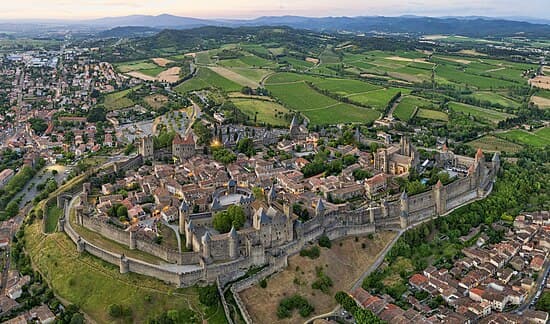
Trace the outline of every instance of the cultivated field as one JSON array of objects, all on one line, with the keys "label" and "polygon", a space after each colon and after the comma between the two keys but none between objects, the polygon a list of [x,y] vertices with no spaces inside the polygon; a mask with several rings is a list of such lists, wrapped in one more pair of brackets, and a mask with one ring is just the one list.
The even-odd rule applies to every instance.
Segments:
[{"label": "cultivated field", "polygon": [[161,67],[165,67],[168,64],[173,62],[173,61],[168,59],[162,58],[153,58],[152,61],[156,64]]},{"label": "cultivated field", "polygon": [[179,80],[181,68],[179,67],[173,67],[159,73],[156,78],[158,81],[171,83],[175,82]]},{"label": "cultivated field", "polygon": [[[340,290],[349,290],[365,270],[375,261],[376,257],[393,238],[395,233],[387,232],[375,233],[371,241],[365,237],[360,237],[356,243],[354,237],[334,242],[331,249],[322,248],[321,256],[317,259],[312,260],[308,258],[297,255],[289,258],[288,268],[267,280],[267,288],[262,288],[257,285],[240,293],[254,322],[261,323],[301,323],[305,320],[296,313],[291,319],[279,320],[275,314],[281,298],[297,293],[305,297],[316,308],[312,316],[330,311],[337,305],[334,299],[334,293]],[[334,282],[329,294],[325,294],[319,290],[312,289],[311,284],[316,278],[316,267],[322,267],[325,274],[329,276]],[[361,247],[365,242],[365,249]]]},{"label": "cultivated field", "polygon": [[530,80],[529,79],[529,84],[535,87],[543,89],[550,89],[550,76],[536,76],[536,77]]},{"label": "cultivated field", "polygon": [[293,82],[268,85],[267,87],[270,92],[287,106],[291,109],[302,112],[313,124],[327,124],[344,123],[359,122],[363,123],[372,121],[379,117],[379,113],[371,109],[356,106],[348,104],[341,103],[316,91],[303,82],[299,81],[292,83]]},{"label": "cultivated field", "polygon": [[473,116],[477,118],[485,120],[492,123],[497,123],[508,118],[513,117],[513,115],[498,111],[460,103],[450,102],[448,108],[456,112],[460,112],[464,114]]},{"label": "cultivated field", "polygon": [[215,67],[210,67],[211,70],[225,78],[230,80],[241,85],[242,86],[247,86],[254,89],[258,87],[259,83],[256,81],[247,77],[242,74],[240,74],[234,70],[229,69],[227,68],[217,66]]},{"label": "cultivated field", "polygon": [[181,93],[184,93],[195,90],[199,90],[207,88],[218,88],[223,90],[227,92],[234,92],[239,91],[243,88],[241,85],[218,74],[208,68],[204,67],[200,67],[195,77],[182,83],[175,88],[175,90]]},{"label": "cultivated field", "polygon": [[444,112],[440,111],[421,108],[420,108],[415,116],[415,117],[420,118],[437,120],[442,121],[448,121],[448,115]]},{"label": "cultivated field", "polygon": [[274,102],[262,100],[244,99],[232,99],[232,101],[237,107],[241,111],[251,118],[249,120],[254,120],[255,115],[257,118],[257,123],[264,123],[276,126],[285,126],[289,125],[289,121],[285,120],[285,114],[289,113],[288,109]]},{"label": "cultivated field", "polygon": [[163,95],[159,94],[153,94],[142,99],[154,109],[159,109],[169,101],[169,98]]},{"label": "cultivated field", "polygon": [[546,127],[538,130],[534,132],[530,132],[523,130],[516,129],[501,133],[498,134],[499,137],[507,139],[507,140],[536,147],[543,147],[549,145],[550,141],[550,128]]},{"label": "cultivated field", "polygon": [[413,113],[418,109],[423,108],[421,107],[428,108],[433,108],[434,104],[430,101],[419,97],[409,96],[405,96],[400,102],[394,111],[393,116],[403,121],[407,121],[413,117]]},{"label": "cultivated field", "polygon": [[550,108],[550,99],[538,96],[532,96],[530,101],[537,105],[540,109],[546,109]]},{"label": "cultivated field", "polygon": [[492,152],[500,151],[498,152],[517,153],[524,148],[520,145],[516,144],[501,138],[496,137],[492,135],[487,135],[473,141],[466,143],[475,149],[480,148],[485,151]]},{"label": "cultivated field", "polygon": [[116,110],[125,108],[133,106],[134,102],[130,99],[125,96],[136,88],[124,90],[123,91],[115,92],[106,95],[104,103],[106,110]]}]

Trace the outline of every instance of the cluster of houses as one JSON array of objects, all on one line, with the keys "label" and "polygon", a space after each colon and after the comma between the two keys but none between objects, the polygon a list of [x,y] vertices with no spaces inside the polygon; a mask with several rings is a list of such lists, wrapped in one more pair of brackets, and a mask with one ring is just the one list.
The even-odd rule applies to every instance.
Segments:
[{"label": "cluster of houses", "polygon": [[475,231],[477,238],[474,245],[463,249],[464,257],[456,261],[450,269],[430,266],[421,273],[417,273],[409,278],[410,291],[425,291],[431,299],[440,296],[448,307],[430,308],[425,301],[419,301],[412,294],[408,294],[407,301],[413,306],[406,311],[392,304],[389,296],[372,296],[361,288],[351,292],[357,303],[379,315],[385,321],[391,322],[440,323],[475,323],[479,322],[494,323],[547,323],[548,313],[530,310],[525,311],[522,318],[503,312],[529,302],[529,297],[535,295],[538,289],[545,289],[537,284],[548,264],[547,260],[550,249],[550,215],[547,211],[518,215],[511,230],[504,226],[496,225],[498,230],[506,230],[505,239],[499,243],[488,244],[489,238],[486,234]]}]

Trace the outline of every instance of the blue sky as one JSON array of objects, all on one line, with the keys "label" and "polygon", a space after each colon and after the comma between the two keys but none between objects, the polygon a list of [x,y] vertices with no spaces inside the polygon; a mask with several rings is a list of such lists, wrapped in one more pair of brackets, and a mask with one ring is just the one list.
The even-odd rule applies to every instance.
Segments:
[{"label": "blue sky", "polygon": [[431,16],[463,15],[498,16],[526,16],[550,19],[550,0],[531,0],[527,1],[507,0],[339,0],[273,0],[269,1],[261,0],[209,0],[205,1],[191,0],[40,0],[19,0],[15,1],[3,0],[0,6],[0,18],[70,18],[74,19],[137,14],[149,14],[153,15],[167,13],[176,15],[209,18],[251,18],[266,15],[340,16],[382,15],[391,16],[406,14],[426,15]]}]

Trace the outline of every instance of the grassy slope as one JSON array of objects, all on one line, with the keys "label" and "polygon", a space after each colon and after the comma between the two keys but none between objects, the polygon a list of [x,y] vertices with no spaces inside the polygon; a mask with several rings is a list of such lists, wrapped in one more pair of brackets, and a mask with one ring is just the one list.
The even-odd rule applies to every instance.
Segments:
[{"label": "grassy slope", "polygon": [[232,99],[233,103],[244,113],[249,116],[253,120],[256,112],[258,112],[257,119],[258,123],[264,122],[276,126],[286,126],[290,123],[284,119],[284,115],[290,111],[288,109],[274,102],[266,101],[262,100],[238,99]]},{"label": "grassy slope", "polygon": [[134,105],[134,102],[130,99],[125,96],[136,88],[126,90],[115,92],[106,95],[104,103],[106,110],[114,110],[126,108]]},{"label": "grassy slope", "polygon": [[494,110],[479,107],[455,102],[450,102],[449,107],[451,110],[474,116],[488,121],[493,123],[497,123],[508,118],[514,116],[509,114]]},{"label": "grassy slope", "polygon": [[206,310],[198,301],[198,293],[196,288],[180,289],[165,284],[155,279],[131,273],[122,275],[116,267],[99,260],[87,254],[79,255],[76,250],[75,246],[65,234],[59,233],[52,234],[46,237],[40,233],[40,225],[36,223],[26,228],[25,235],[27,244],[26,249],[30,253],[34,266],[38,268],[58,295],[76,305],[98,322],[102,323],[113,322],[107,313],[108,305],[116,303],[130,308],[132,312],[129,322],[143,323],[150,317],[171,309],[182,309],[189,308],[201,314],[204,319],[209,319],[208,323],[226,323],[221,306]]}]

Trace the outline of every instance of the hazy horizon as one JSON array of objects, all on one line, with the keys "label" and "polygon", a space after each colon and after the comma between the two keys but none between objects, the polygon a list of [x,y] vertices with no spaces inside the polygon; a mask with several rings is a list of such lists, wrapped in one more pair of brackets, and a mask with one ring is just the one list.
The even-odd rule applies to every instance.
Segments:
[{"label": "hazy horizon", "polygon": [[373,1],[369,0],[359,3],[355,0],[340,0],[336,6],[333,1],[321,0],[287,0],[265,1],[244,0],[238,1],[211,0],[207,2],[199,3],[189,1],[163,0],[139,2],[128,0],[43,0],[38,3],[34,0],[21,0],[0,5],[0,20],[77,20],[134,15],[153,15],[168,14],[180,16],[209,19],[254,18],[262,16],[275,16],[294,15],[314,17],[335,16],[389,16],[412,15],[441,17],[448,16],[528,17],[543,19],[550,19],[550,3],[546,0],[533,0],[518,7],[516,0],[449,0],[444,2],[435,0],[418,0],[403,4],[398,0]]}]

